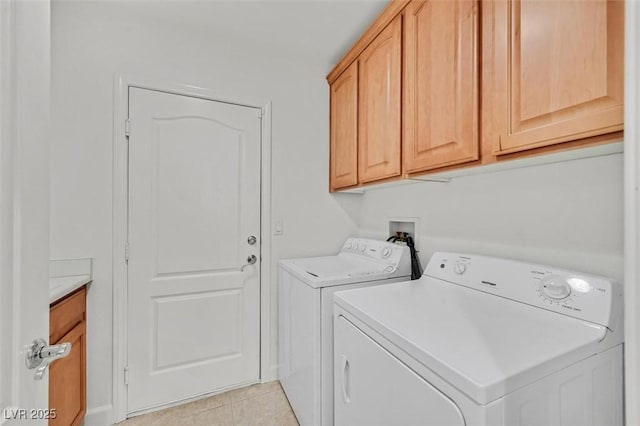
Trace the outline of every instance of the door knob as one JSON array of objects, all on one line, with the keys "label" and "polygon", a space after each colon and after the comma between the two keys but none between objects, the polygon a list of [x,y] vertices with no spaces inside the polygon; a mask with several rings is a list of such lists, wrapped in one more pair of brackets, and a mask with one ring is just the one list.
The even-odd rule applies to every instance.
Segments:
[{"label": "door knob", "polygon": [[249,245],[255,245],[257,241],[256,237],[252,235],[248,237],[247,241]]},{"label": "door knob", "polygon": [[255,255],[251,255],[247,257],[247,264],[246,264],[242,266],[241,271],[245,271],[244,270],[245,267],[256,263],[257,262],[257,258]]},{"label": "door knob", "polygon": [[69,355],[72,346],[71,343],[63,343],[61,344],[48,346],[43,338],[39,338],[33,341],[30,349],[26,356],[25,362],[28,369],[36,369],[34,380],[41,380],[43,377],[46,370],[50,363]]}]

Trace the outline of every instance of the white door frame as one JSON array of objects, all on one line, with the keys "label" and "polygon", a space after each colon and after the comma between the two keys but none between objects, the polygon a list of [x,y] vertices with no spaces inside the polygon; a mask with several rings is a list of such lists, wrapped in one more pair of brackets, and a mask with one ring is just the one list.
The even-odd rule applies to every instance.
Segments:
[{"label": "white door frame", "polygon": [[134,87],[222,102],[261,109],[263,114],[261,134],[261,232],[260,315],[260,382],[274,380],[270,348],[271,336],[271,235],[270,231],[271,215],[271,102],[223,97],[206,88],[169,82],[141,76],[116,74],[114,78],[113,171],[113,245],[112,249],[113,261],[113,421],[118,422],[126,419],[127,409],[127,387],[124,382],[124,371],[127,359],[127,266],[125,262],[125,248],[128,229],[128,156],[125,124],[128,114],[128,88]]},{"label": "white door frame", "polygon": [[637,80],[640,76],[640,27],[640,4],[636,1],[626,1],[625,6],[625,122],[624,153],[624,203],[625,221],[624,225],[625,251],[624,281],[625,301],[625,390],[626,424],[630,426],[640,425],[640,255],[640,196],[637,191],[640,184],[640,103],[640,85]]}]

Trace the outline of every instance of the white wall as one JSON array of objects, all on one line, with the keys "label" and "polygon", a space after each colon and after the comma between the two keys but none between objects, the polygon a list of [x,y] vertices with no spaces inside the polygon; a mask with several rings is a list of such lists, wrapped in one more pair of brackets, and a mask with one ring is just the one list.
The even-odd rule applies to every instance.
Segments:
[{"label": "white wall", "polygon": [[509,257],[564,267],[609,276],[621,280],[623,273],[623,178],[622,153],[609,156],[571,161],[480,175],[456,178],[449,183],[424,182],[401,187],[366,192],[362,197],[358,221],[363,236],[386,237],[388,230],[388,218],[393,217],[419,217],[418,242],[423,267],[434,251],[446,250]]},{"label": "white wall", "polygon": [[[51,257],[55,258],[94,257],[94,282],[89,291],[88,308],[88,424],[104,424],[108,421],[112,394],[111,384],[112,282],[112,159],[113,81],[114,72],[142,74],[208,88],[223,96],[244,99],[273,100],[272,143],[273,147],[272,212],[273,220],[284,219],[284,235],[272,238],[273,277],[276,273],[275,263],[279,258],[320,254],[336,251],[345,237],[356,232],[355,220],[348,214],[350,198],[328,195],[328,93],[324,77],[327,65],[314,63],[308,59],[294,60],[267,48],[254,45],[238,45],[217,35],[195,31],[191,28],[162,25],[128,17],[121,9],[123,3],[72,2],[54,1],[52,13],[52,106],[54,126],[51,143]],[[276,360],[277,344],[273,341],[272,356]],[[278,312],[274,310],[272,324],[276,324]]]}]

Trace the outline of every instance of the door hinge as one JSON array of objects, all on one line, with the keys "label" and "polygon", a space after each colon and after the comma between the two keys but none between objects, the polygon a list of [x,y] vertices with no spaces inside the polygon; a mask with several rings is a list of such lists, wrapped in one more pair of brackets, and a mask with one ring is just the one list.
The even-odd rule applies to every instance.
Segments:
[{"label": "door hinge", "polygon": [[128,264],[129,258],[129,242],[126,242],[125,245],[125,262],[127,262]]},{"label": "door hinge", "polygon": [[257,116],[260,120],[263,116],[263,112],[262,108],[258,108],[257,111]]},{"label": "door hinge", "polygon": [[127,385],[129,384],[129,368],[128,366],[124,368],[124,384]]},{"label": "door hinge", "polygon": [[130,136],[131,124],[130,119],[126,119],[125,122],[125,136],[128,137]]}]

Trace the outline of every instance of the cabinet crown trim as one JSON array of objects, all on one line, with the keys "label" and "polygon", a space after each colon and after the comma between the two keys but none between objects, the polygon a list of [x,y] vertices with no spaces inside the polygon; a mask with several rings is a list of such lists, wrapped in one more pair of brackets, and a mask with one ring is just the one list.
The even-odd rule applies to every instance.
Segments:
[{"label": "cabinet crown trim", "polygon": [[364,33],[348,51],[336,65],[330,73],[325,77],[329,84],[333,83],[357,58],[364,50],[377,36],[397,15],[401,13],[406,6],[411,0],[391,0],[389,3],[377,17]]}]

